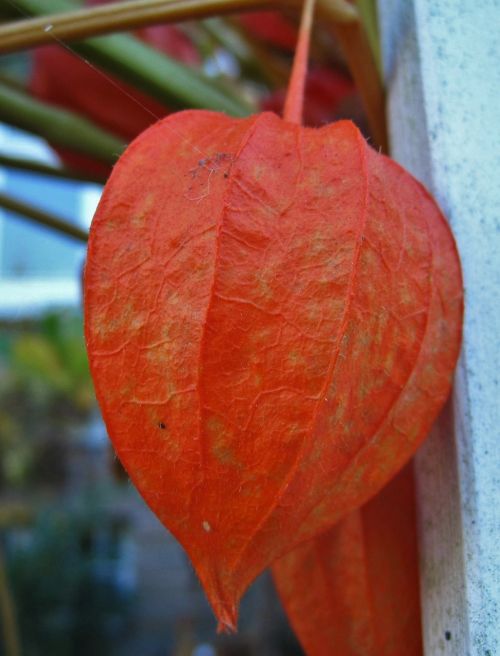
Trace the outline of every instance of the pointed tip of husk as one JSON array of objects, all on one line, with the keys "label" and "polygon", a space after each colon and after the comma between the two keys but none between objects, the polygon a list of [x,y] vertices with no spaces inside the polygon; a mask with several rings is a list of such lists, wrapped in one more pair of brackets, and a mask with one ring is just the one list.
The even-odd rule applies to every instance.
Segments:
[{"label": "pointed tip of husk", "polygon": [[217,633],[233,634],[237,632],[237,622],[238,614],[236,606],[232,605],[233,606],[225,606],[214,609],[218,620]]},{"label": "pointed tip of husk", "polygon": [[205,567],[201,566],[196,569],[201,584],[210,605],[218,622],[217,629],[217,633],[237,633],[237,628],[239,601],[242,594],[237,592],[234,579],[228,575],[227,571],[222,575],[220,567],[211,563],[208,567],[205,562]]}]

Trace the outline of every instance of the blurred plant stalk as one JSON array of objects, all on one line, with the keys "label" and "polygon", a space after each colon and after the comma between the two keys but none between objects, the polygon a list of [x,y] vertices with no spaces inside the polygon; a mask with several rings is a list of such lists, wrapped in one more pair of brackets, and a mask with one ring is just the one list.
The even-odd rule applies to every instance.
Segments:
[{"label": "blurred plant stalk", "polygon": [[[66,41],[82,39],[92,36],[141,27],[158,23],[177,22],[258,9],[278,9],[292,5],[301,6],[301,0],[132,0],[91,8],[74,10],[67,0],[46,0],[42,3],[37,0],[16,0],[16,4],[25,14],[40,17],[0,27],[0,52],[11,52],[51,42],[54,37]],[[319,0],[318,4],[321,12],[332,21],[348,23],[359,19],[357,8],[346,0]]]},{"label": "blurred plant stalk", "polygon": [[55,216],[32,205],[23,202],[3,193],[0,193],[0,207],[45,227],[49,228],[66,236],[81,242],[86,243],[88,236],[87,232],[70,222]]},{"label": "blurred plant stalk", "polygon": [[15,170],[27,171],[54,178],[85,182],[104,185],[105,180],[101,178],[62,166],[54,166],[37,161],[37,160],[11,156],[0,154],[0,166]]},{"label": "blurred plant stalk", "polygon": [[108,164],[113,164],[125,148],[124,141],[108,132],[94,125],[88,120],[74,113],[35,99],[25,92],[16,89],[9,85],[0,82],[0,120],[11,125],[38,135],[53,143],[93,157]]},{"label": "blurred plant stalk", "polygon": [[21,656],[21,647],[13,597],[12,596],[8,581],[3,551],[0,543],[0,615],[1,621],[0,623],[3,628],[3,636],[4,640],[5,656]]}]

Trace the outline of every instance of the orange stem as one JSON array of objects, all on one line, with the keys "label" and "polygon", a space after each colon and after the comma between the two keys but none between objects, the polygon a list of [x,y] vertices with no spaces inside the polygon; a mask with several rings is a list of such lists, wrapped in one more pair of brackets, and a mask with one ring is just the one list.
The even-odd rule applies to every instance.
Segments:
[{"label": "orange stem", "polygon": [[310,40],[313,18],[315,4],[315,0],[305,0],[303,8],[299,33],[296,51],[285,103],[283,115],[284,120],[298,124],[302,124],[305,84],[307,72]]}]

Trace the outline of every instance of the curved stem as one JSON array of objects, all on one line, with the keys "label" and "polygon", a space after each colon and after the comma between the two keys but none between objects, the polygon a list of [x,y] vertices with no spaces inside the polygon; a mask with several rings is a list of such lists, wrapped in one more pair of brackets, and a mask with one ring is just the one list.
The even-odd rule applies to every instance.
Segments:
[{"label": "curved stem", "polygon": [[[15,0],[15,6],[28,15],[34,15],[38,17],[13,22],[0,26],[0,53],[12,52],[53,42],[54,38],[65,41],[81,40],[93,36],[132,29],[162,22],[176,22],[256,9],[268,9],[299,4],[297,0],[132,0],[71,11],[71,6],[63,0],[46,0],[42,3],[38,0]],[[330,18],[335,21],[346,22],[356,21],[360,18],[356,8],[346,0],[321,0]]]},{"label": "curved stem", "polygon": [[94,125],[88,120],[74,113],[35,99],[30,96],[25,92],[18,91],[0,83],[0,120],[14,126],[46,138],[50,143],[71,149],[110,164],[114,164],[125,147],[125,141]]},{"label": "curved stem", "polygon": [[315,0],[305,0],[302,14],[297,47],[295,55],[283,113],[284,120],[298,124],[302,123],[305,84],[307,73],[310,40],[313,18],[315,4]]}]

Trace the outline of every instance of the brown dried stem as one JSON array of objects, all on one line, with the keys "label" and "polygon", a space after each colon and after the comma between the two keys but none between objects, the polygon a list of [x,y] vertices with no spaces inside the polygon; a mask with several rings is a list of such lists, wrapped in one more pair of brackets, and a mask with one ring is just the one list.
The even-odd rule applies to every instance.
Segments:
[{"label": "brown dried stem", "polygon": [[0,623],[3,627],[4,643],[5,652],[6,656],[21,656],[21,649],[14,602],[9,585],[4,557],[0,545]]},{"label": "brown dried stem", "polygon": [[[256,9],[280,8],[291,4],[291,0],[131,0],[89,8],[46,15],[51,9],[51,2],[46,0],[43,4],[44,16],[17,21],[0,26],[0,53],[8,53],[50,43],[55,38],[64,41],[80,40],[93,36],[136,28],[159,23],[176,22]],[[358,13],[355,7],[345,0],[322,0],[324,12],[332,20],[340,22],[358,21]],[[16,0],[16,4],[23,12],[40,14],[40,5],[35,4],[30,0]],[[292,0],[295,5],[300,6],[300,0]]]},{"label": "brown dried stem", "polygon": [[332,24],[332,29],[343,52],[349,68],[361,96],[375,144],[384,152],[388,152],[388,141],[385,114],[385,93],[372,49],[365,30],[361,22],[354,22],[349,24]]}]

